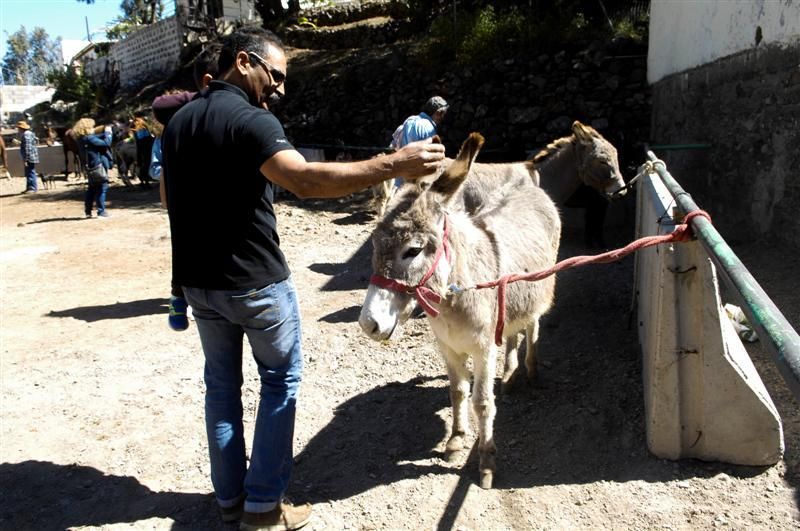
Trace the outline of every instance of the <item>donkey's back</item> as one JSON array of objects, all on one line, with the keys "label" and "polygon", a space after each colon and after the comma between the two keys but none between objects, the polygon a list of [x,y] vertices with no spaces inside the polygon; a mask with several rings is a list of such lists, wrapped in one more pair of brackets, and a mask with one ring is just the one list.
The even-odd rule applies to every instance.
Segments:
[{"label": "donkey's back", "polygon": [[[470,204],[465,200],[467,219],[481,235],[474,244],[484,246],[491,250],[494,259],[483,261],[476,255],[472,261],[473,273],[487,281],[507,274],[539,271],[551,267],[557,260],[561,229],[560,215],[553,202],[545,192],[527,177],[506,188],[490,188],[485,192],[493,197],[489,200],[484,197],[477,212],[473,213],[469,211]],[[506,336],[526,328],[532,319],[537,319],[551,307],[554,295],[555,278],[552,276],[537,282],[519,282],[508,285],[506,296]],[[473,166],[471,174],[464,187],[482,182],[483,176],[480,167]],[[494,302],[496,293],[491,290],[483,293]],[[492,267],[485,262],[494,262]]]}]

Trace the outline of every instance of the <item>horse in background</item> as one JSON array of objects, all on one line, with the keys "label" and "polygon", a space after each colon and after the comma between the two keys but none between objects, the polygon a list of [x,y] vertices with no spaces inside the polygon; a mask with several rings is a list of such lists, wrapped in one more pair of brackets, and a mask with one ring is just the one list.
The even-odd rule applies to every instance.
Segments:
[{"label": "horse in background", "polygon": [[65,167],[64,174],[68,181],[70,176],[69,167],[69,155],[72,154],[73,168],[75,175],[86,177],[85,166],[80,145],[80,141],[78,136],[74,130],[71,128],[65,131],[61,139],[65,161]]},{"label": "horse in background", "polygon": [[137,160],[137,154],[135,141],[131,138],[123,138],[113,145],[114,160],[118,170],[118,174],[126,187],[132,187],[131,178],[136,176],[138,171]]},{"label": "horse in background", "polygon": [[7,154],[6,147],[4,139],[0,135],[0,178],[11,178],[10,172],[8,171],[7,164]]},{"label": "horse in background", "polygon": [[65,161],[64,175],[68,181],[70,175],[69,166],[69,155],[72,154],[73,158],[73,169],[76,176],[81,176],[86,180],[86,168],[85,155],[80,140],[82,136],[92,133],[95,126],[94,118],[84,117],[75,122],[72,127],[68,128],[59,127],[54,129],[62,144]]}]

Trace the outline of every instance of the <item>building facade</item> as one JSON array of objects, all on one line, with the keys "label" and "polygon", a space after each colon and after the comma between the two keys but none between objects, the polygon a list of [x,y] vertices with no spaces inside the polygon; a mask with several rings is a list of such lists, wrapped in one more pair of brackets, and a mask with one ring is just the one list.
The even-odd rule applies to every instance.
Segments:
[{"label": "building facade", "polygon": [[648,65],[648,81],[652,84],[653,102],[651,137],[655,153],[666,162],[670,171],[701,207],[710,212],[718,229],[728,241],[763,239],[800,247],[800,119],[800,3],[790,0],[743,2],[712,0],[701,2],[678,2],[666,0],[652,0],[651,7]]}]

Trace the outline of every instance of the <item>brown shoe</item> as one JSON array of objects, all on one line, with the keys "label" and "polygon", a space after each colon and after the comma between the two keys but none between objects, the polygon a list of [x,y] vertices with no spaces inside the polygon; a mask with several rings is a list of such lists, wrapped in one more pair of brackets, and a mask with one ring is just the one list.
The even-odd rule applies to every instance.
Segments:
[{"label": "brown shoe", "polygon": [[223,522],[234,522],[238,520],[242,517],[243,511],[244,501],[243,497],[237,504],[231,507],[219,507],[220,513],[221,518]]},{"label": "brown shoe", "polygon": [[283,500],[273,510],[263,513],[253,513],[246,511],[242,514],[239,530],[244,531],[289,531],[299,529],[306,525],[310,519],[312,509],[311,505],[307,503],[302,505],[295,506]]}]

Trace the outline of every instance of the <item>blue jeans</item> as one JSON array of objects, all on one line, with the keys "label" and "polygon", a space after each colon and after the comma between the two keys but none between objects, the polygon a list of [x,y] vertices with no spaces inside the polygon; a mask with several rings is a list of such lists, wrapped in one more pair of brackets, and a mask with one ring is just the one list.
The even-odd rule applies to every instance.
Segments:
[{"label": "blue jeans", "polygon": [[35,163],[25,162],[26,189],[26,191],[37,191],[38,189],[37,175],[35,169]]},{"label": "blue jeans", "polygon": [[[232,507],[244,498],[246,512],[267,512],[275,507],[287,489],[293,462],[293,442],[296,400],[303,368],[300,313],[293,281],[289,279],[258,289],[226,291],[184,287],[185,297],[192,308],[205,357],[205,410],[212,482],[219,506]],[[246,333],[252,349],[260,379],[260,398],[257,410],[250,462],[247,467],[243,425],[243,408],[241,398],[243,337]]]},{"label": "blue jeans", "polygon": [[109,183],[106,181],[101,183],[89,184],[85,196],[85,214],[90,215],[92,211],[92,205],[96,200],[98,216],[105,212],[105,202]]}]

